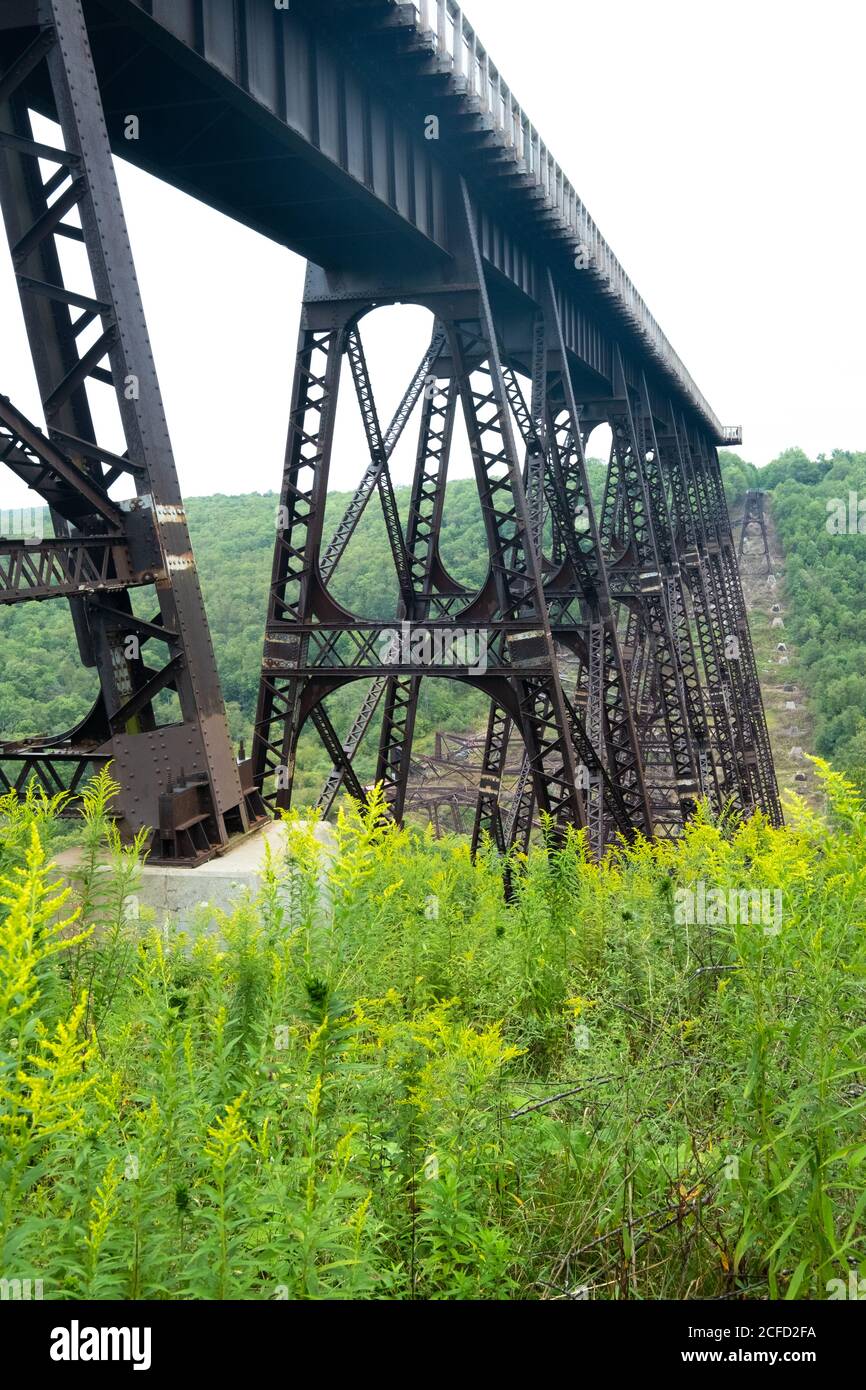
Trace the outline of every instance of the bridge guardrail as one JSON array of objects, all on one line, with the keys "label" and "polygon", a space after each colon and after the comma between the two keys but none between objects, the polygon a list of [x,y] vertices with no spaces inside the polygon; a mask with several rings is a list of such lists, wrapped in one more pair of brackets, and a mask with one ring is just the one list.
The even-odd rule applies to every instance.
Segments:
[{"label": "bridge guardrail", "polygon": [[618,305],[649,350],[673,376],[715,430],[718,439],[723,439],[723,427],[599,230],[575,190],[504,79],[456,0],[409,0],[417,14],[419,33],[428,37],[432,50],[450,61],[455,77],[466,79],[467,95],[477,97],[483,110],[516,153],[574,237],[575,267],[592,273]]}]

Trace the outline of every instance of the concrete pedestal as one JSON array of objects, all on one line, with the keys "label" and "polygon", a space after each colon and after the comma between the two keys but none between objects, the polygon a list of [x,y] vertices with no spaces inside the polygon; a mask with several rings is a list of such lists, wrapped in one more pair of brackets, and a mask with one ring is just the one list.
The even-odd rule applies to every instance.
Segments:
[{"label": "concrete pedestal", "polygon": [[[202,908],[211,907],[230,913],[245,894],[256,895],[265,863],[266,845],[275,861],[285,855],[286,831],[282,822],[270,822],[258,832],[240,841],[226,853],[197,868],[145,864],[141,871],[134,899],[130,901],[130,917],[153,914],[155,925],[162,927],[166,925],[182,930],[190,925]],[[74,871],[80,861],[81,852],[77,849],[61,853],[56,860],[59,869],[68,873],[74,886]],[[332,844],[331,829],[326,823],[318,823],[315,836],[325,847]]]}]

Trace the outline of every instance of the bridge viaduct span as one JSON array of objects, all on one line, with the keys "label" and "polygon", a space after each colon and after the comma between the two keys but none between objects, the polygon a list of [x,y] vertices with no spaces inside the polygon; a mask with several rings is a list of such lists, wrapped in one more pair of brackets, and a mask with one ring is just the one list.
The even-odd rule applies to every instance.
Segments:
[{"label": "bridge viaduct span", "polygon": [[[98,676],[99,698],[78,728],[0,743],[0,787],[22,787],[34,774],[49,788],[79,789],[91,769],[112,759],[122,790],[118,809],[127,828],[154,827],[153,858],[200,863],[291,797],[299,732],[311,722],[334,764],[319,804],[329,810],[341,788],[362,796],[358,752],[371,746],[392,815],[402,817],[421,680],[445,675],[482,689],[491,702],[474,836],[524,845],[536,813],[586,829],[597,852],[618,833],[677,834],[700,797],[780,818],[776,784],[716,449],[740,436],[721,426],[457,4],[434,0],[0,0],[0,201],[46,421],[42,430],[0,396],[0,457],[50,508],[54,535],[37,545],[0,537],[0,603],[67,598],[83,661]],[[306,257],[308,265],[269,593],[263,596],[264,656],[252,758],[234,758],[113,165],[112,151]],[[391,423],[381,421],[361,338],[366,314],[399,301],[430,310],[431,342]],[[464,419],[489,549],[488,579],[469,593],[446,571],[438,540],[456,414]],[[353,613],[334,598],[330,580],[367,504],[382,507],[400,599],[390,623]],[[356,395],[370,455],[351,504],[333,536],[324,532],[324,512],[341,378]],[[408,517],[399,515],[388,464],[396,443],[408,428],[417,429],[417,460]],[[596,508],[586,479],[585,444],[596,424],[609,424],[613,439],[604,498]],[[94,428],[93,392],[114,399],[126,448],[109,450]],[[337,732],[327,697],[357,682],[359,711],[351,727]],[[506,802],[501,773],[517,741],[522,771]],[[51,144],[35,138],[33,113],[57,123]],[[134,590],[152,594],[154,612],[144,619]],[[70,240],[84,248],[74,273],[65,250]],[[226,423],[243,438],[243,402]],[[160,699],[171,691],[176,712],[166,723]]]}]

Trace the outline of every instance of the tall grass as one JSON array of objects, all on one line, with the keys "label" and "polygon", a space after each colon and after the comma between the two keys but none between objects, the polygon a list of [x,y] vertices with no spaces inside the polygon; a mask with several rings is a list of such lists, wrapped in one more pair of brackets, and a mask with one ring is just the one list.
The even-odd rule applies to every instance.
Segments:
[{"label": "tall grass", "polygon": [[[680,842],[624,846],[596,866],[577,835],[558,851],[534,850],[515,875],[516,897],[506,905],[497,860],[385,824],[380,805],[343,814],[330,851],[305,823],[288,818],[284,852],[269,859],[258,895],[182,934],[130,913],[142,846],[121,847],[111,825],[109,774],[90,787],[81,822],[83,854],[73,895],[49,863],[58,806],[35,793],[0,804],[0,1277],[42,1280],[46,1297],[247,1299],[819,1298],[866,1266],[863,1024],[866,816],[850,786],[820,763],[833,818],[829,825],[795,808],[784,831],[755,818],[737,829],[698,816]],[[780,929],[746,921],[677,923],[677,890],[700,881],[723,888],[782,890]]]}]

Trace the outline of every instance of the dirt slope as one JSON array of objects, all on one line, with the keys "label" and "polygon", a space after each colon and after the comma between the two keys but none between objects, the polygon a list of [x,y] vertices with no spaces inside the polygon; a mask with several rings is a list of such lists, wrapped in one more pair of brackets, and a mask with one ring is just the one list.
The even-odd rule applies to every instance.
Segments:
[{"label": "dirt slope", "polygon": [[[759,528],[753,523],[750,527],[740,565],[743,585],[780,791],[792,791],[805,798],[815,810],[823,809],[823,795],[819,792],[813,767],[805,755],[813,752],[814,721],[805,694],[796,646],[791,641],[787,628],[788,606],[785,576],[785,560],[773,520],[771,499],[768,495],[765,504],[770,560],[769,576]],[[741,507],[732,519],[735,540],[740,544]],[[799,773],[806,781],[796,780]]]}]

